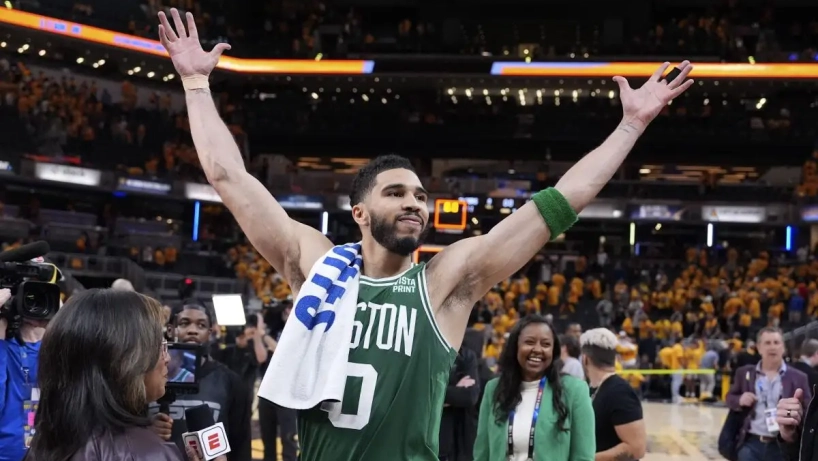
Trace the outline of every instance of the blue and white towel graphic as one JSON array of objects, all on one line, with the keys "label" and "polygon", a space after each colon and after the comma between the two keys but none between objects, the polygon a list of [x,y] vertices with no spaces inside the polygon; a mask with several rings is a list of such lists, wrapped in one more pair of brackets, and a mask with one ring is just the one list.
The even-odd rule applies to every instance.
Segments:
[{"label": "blue and white towel graphic", "polygon": [[349,350],[357,303],[359,281],[362,264],[360,243],[335,246],[315,263],[299,292],[294,307],[282,333],[272,359],[259,388],[258,395],[281,406],[294,409],[308,409],[326,401],[341,402],[346,382]]}]

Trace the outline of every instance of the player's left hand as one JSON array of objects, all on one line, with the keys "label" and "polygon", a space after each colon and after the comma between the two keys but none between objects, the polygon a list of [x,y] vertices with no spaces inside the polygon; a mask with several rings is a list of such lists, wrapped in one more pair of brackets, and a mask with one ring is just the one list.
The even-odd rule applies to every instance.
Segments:
[{"label": "player's left hand", "polygon": [[612,78],[619,86],[624,119],[630,122],[635,122],[645,127],[657,116],[668,103],[677,97],[693,85],[693,80],[686,80],[687,76],[693,69],[693,65],[688,61],[683,61],[678,67],[681,72],[673,81],[668,82],[662,78],[670,63],[666,62],[657,69],[647,82],[637,89],[631,88],[626,78],[621,76],[616,76]]}]

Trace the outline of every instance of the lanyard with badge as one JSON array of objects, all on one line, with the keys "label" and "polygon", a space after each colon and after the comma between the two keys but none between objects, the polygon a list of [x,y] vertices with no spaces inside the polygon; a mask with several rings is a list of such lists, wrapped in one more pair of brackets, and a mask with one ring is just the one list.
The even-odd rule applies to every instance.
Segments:
[{"label": "lanyard with badge", "polygon": [[[534,443],[535,429],[537,421],[544,388],[547,382],[547,378],[543,376],[539,383],[538,390],[535,402],[529,434],[528,454],[527,461],[533,461],[534,451]],[[512,460],[514,451],[513,442],[513,430],[515,414],[514,409],[509,413],[508,434],[508,458]]]},{"label": "lanyard with badge", "polygon": [[768,431],[771,435],[776,435],[779,431],[779,426],[776,420],[777,409],[776,408],[777,402],[773,402],[772,408],[770,404],[770,395],[773,391],[774,384],[774,380],[769,380],[769,389],[765,392],[762,382],[766,379],[756,379],[757,388],[759,396],[759,400],[763,399],[764,407],[765,407],[764,414],[765,423]]},{"label": "lanyard with badge", "polygon": [[21,370],[23,374],[25,388],[30,390],[30,398],[23,401],[24,419],[23,433],[24,437],[24,446],[26,449],[30,448],[31,441],[35,433],[35,417],[40,397],[40,392],[33,379],[31,365],[31,358],[26,349],[26,343],[20,342],[21,350]]}]

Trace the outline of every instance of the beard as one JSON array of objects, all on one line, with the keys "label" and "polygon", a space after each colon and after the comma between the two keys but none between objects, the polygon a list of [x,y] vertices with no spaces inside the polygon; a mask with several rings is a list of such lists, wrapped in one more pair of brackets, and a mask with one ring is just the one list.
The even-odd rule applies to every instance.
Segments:
[{"label": "beard", "polygon": [[372,213],[371,220],[371,233],[376,242],[391,252],[403,256],[409,256],[419,247],[427,235],[429,230],[428,226],[424,227],[417,238],[411,236],[401,237],[397,236],[397,221],[388,222],[387,218],[382,218]]}]

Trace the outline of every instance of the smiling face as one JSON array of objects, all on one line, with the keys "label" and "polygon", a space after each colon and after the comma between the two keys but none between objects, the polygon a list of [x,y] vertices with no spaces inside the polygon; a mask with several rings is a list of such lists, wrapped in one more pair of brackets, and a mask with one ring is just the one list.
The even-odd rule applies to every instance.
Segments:
[{"label": "smiling face", "polygon": [[534,381],[539,379],[544,375],[546,370],[551,364],[553,360],[554,346],[554,337],[550,327],[544,323],[535,323],[527,326],[520,332],[518,343],[517,359],[522,371],[522,376],[524,381]]},{"label": "smiling face", "polygon": [[422,186],[417,175],[408,169],[396,168],[379,173],[373,188],[364,201],[353,206],[353,215],[361,228],[368,228],[373,239],[389,251],[407,257],[418,248],[428,231],[429,212],[427,204],[428,194]]}]

